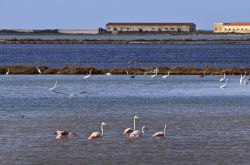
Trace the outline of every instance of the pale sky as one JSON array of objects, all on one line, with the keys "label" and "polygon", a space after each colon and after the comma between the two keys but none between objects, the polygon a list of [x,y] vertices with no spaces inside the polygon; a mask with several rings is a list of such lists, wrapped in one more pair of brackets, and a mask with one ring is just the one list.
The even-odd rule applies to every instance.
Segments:
[{"label": "pale sky", "polygon": [[202,29],[211,30],[213,22],[250,22],[250,18],[249,14],[250,8],[250,0],[122,0],[124,1],[118,0],[0,0],[0,29],[95,29],[99,27],[105,27],[106,22],[194,22],[197,26],[198,29]]}]

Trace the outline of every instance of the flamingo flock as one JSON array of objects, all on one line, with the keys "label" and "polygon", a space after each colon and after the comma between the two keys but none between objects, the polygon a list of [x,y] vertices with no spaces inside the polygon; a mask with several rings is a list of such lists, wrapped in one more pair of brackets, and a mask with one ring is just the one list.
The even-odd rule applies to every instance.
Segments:
[{"label": "flamingo flock", "polygon": [[[136,127],[136,120],[139,120],[139,117],[135,115],[133,119],[134,129],[128,128],[125,129],[122,134],[127,136],[130,139],[139,139],[139,138],[144,136],[145,132],[146,130],[147,132],[147,128],[145,125],[140,129],[142,130],[137,130]],[[98,138],[99,139],[100,139],[104,137],[104,126],[108,125],[104,122],[102,122],[101,125],[101,130],[100,132],[96,131],[91,133],[88,138],[89,141],[96,142]],[[69,138],[73,136],[77,136],[75,135],[77,134],[69,131],[63,130],[57,130],[54,134],[56,135],[56,139],[59,140],[66,139],[64,138]],[[160,141],[164,139],[166,136],[166,130],[167,126],[165,124],[164,131],[157,132],[152,135],[152,138],[155,138],[157,141],[157,146],[161,145],[160,144]]]}]

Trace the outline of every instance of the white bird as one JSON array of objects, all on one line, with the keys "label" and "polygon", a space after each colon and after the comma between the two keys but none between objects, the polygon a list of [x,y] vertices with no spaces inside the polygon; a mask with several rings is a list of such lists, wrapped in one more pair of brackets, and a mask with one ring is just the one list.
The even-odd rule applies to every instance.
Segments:
[{"label": "white bird", "polygon": [[36,66],[36,68],[39,74],[42,74],[41,70]]},{"label": "white bird", "polygon": [[79,92],[75,93],[69,95],[69,98],[71,98],[77,95],[83,94],[88,92],[84,91],[83,92]]},{"label": "white bird", "polygon": [[228,79],[227,78],[225,84],[221,85],[220,88],[222,89],[226,88]]},{"label": "white bird", "polygon": [[249,82],[249,80],[247,79],[244,80],[244,85],[247,85]]},{"label": "white bird", "polygon": [[226,74],[224,72],[224,77],[220,79],[220,82],[224,82],[226,79]]},{"label": "white bird", "polygon": [[246,76],[246,71],[243,77],[241,73],[241,76],[240,81],[240,85],[243,85],[245,76]]},{"label": "white bird", "polygon": [[57,86],[58,81],[56,81],[54,86],[53,87],[49,89],[49,91],[54,90]]},{"label": "white bird", "polygon": [[60,139],[67,138],[71,137],[72,135],[76,136],[76,134],[69,131],[62,130],[64,131],[60,130],[58,130],[53,134],[56,134],[56,139]]},{"label": "white bird", "polygon": [[158,142],[158,146],[160,144],[160,140],[165,138],[166,136],[166,125],[165,125],[163,133],[162,131],[156,133],[152,135],[153,138],[157,138],[156,139]]},{"label": "white bird", "polygon": [[129,73],[127,69],[125,67],[126,74],[129,75]]},{"label": "white bird", "polygon": [[66,93],[53,90],[50,91],[53,91],[55,93],[62,94],[68,96],[70,98],[74,97],[74,96],[87,93],[86,91],[79,92],[68,94]]},{"label": "white bird", "polygon": [[6,74],[6,76],[7,74],[8,76],[10,71],[8,67]]},{"label": "white bird", "polygon": [[129,134],[129,138],[135,138],[142,137],[144,135],[145,131],[143,131],[147,129],[146,126],[143,126],[141,130],[135,130],[131,133]]},{"label": "white bird", "polygon": [[167,75],[162,76],[163,79],[167,78],[170,74],[170,70],[169,70]]},{"label": "white bird", "polygon": [[134,129],[128,128],[125,129],[123,133],[124,134],[128,135],[133,132],[136,128],[136,119],[140,119],[139,118],[138,116],[134,116],[133,120],[134,124]]},{"label": "white bird", "polygon": [[91,69],[88,75],[84,76],[83,78],[85,79],[90,77],[92,72],[92,69]]},{"label": "white bird", "polygon": [[107,74],[106,72],[106,76],[111,76],[112,74],[108,72]]},{"label": "white bird", "polygon": [[158,70],[160,69],[157,68],[152,71],[155,71],[155,74],[150,77],[153,78],[158,75]]},{"label": "white bird", "polygon": [[104,122],[102,122],[101,127],[101,132],[95,132],[91,133],[91,134],[88,139],[89,140],[95,141],[96,139],[101,138],[103,137],[104,133],[103,126],[108,125]]}]

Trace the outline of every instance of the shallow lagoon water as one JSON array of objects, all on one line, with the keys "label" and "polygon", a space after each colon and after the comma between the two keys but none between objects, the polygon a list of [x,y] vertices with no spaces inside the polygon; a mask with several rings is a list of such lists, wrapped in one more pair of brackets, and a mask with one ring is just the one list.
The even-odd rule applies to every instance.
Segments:
[{"label": "shallow lagoon water", "polygon": [[[240,86],[239,76],[230,76],[227,88],[223,90],[219,89],[219,82],[220,76],[206,76],[202,78],[195,76],[173,76],[163,79],[159,76],[153,79],[148,76],[138,76],[134,79],[124,76],[91,76],[88,80],[80,76],[74,76],[56,75],[52,76],[42,75],[24,75],[20,76],[11,75],[7,76],[1,75],[0,80],[0,147],[1,152],[0,159],[1,164],[124,164],[248,164],[250,160],[250,101],[250,85]],[[140,118],[138,128],[146,124],[148,130],[142,139],[135,141],[128,140],[122,134],[124,128],[133,127],[132,118],[137,114]],[[66,129],[77,133],[77,137],[65,140],[63,144],[55,139],[54,132],[58,129]],[[87,139],[91,132],[100,130],[100,124],[103,120],[108,124],[104,129],[105,137],[96,143],[91,143]],[[53,86],[58,79],[58,90],[68,93],[87,90],[87,94],[77,96],[72,98],[49,92],[48,89]],[[155,140],[150,136],[154,133],[163,130],[165,123],[167,127],[167,138],[157,148]]]}]

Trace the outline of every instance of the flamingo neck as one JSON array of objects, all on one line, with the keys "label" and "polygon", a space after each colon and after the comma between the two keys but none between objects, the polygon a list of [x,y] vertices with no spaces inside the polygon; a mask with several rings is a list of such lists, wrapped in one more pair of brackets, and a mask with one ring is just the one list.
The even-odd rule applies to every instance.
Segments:
[{"label": "flamingo neck", "polygon": [[103,125],[101,125],[101,134],[103,135],[104,134]]},{"label": "flamingo neck", "polygon": [[135,122],[136,118],[134,118],[134,131],[135,129]]},{"label": "flamingo neck", "polygon": [[164,136],[165,138],[166,130],[166,126],[164,129]]},{"label": "flamingo neck", "polygon": [[144,131],[145,127],[142,127],[142,134],[144,134]]}]

